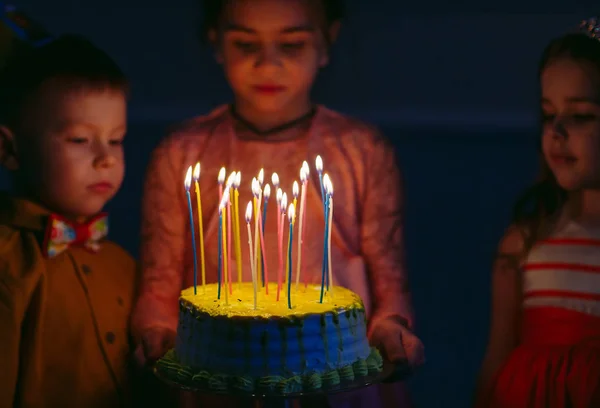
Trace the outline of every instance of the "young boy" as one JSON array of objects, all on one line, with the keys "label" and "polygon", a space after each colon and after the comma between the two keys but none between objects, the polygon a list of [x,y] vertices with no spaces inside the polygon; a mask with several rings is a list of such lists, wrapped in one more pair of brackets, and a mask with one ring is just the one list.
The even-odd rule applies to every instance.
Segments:
[{"label": "young boy", "polygon": [[127,81],[121,70],[106,54],[84,39],[73,36],[63,36],[44,46],[22,53],[7,65],[0,80],[0,163],[12,173],[13,191],[0,195],[0,407],[118,407],[126,405],[129,399],[128,377],[130,346],[128,324],[136,277],[136,263],[125,251],[113,243],[103,240],[107,232],[107,217],[101,210],[120,188],[124,174],[123,139],[126,129],[126,109]]}]

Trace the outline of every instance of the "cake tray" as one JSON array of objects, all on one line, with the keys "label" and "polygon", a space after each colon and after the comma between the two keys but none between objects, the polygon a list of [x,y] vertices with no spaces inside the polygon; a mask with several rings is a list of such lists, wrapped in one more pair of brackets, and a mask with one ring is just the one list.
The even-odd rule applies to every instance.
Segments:
[{"label": "cake tray", "polygon": [[166,375],[155,367],[153,369],[155,376],[168,385],[179,390],[205,394],[222,395],[259,400],[269,400],[278,399],[287,400],[316,397],[353,391],[379,383],[390,383],[402,381],[412,374],[412,370],[407,361],[396,363],[384,360],[382,370],[376,373],[369,373],[365,376],[359,377],[352,380],[340,380],[340,383],[335,385],[324,385],[318,389],[295,392],[290,392],[282,393],[274,391],[257,390],[247,391],[231,388],[224,390],[218,390],[201,385],[195,386],[180,383]]}]

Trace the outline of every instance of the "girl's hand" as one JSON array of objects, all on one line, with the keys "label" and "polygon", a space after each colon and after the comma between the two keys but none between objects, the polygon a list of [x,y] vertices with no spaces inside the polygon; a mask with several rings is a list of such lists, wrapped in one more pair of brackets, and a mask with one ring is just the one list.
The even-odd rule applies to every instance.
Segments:
[{"label": "girl's hand", "polygon": [[396,363],[404,361],[408,361],[409,365],[413,368],[423,364],[425,360],[424,353],[424,347],[421,341],[397,319],[391,318],[386,318],[377,322],[372,331],[370,341],[372,345],[378,348],[386,360]]},{"label": "girl's hand", "polygon": [[176,333],[170,329],[160,328],[151,328],[142,333],[141,342],[136,351],[136,358],[141,365],[150,365],[163,356],[169,350],[174,347]]}]

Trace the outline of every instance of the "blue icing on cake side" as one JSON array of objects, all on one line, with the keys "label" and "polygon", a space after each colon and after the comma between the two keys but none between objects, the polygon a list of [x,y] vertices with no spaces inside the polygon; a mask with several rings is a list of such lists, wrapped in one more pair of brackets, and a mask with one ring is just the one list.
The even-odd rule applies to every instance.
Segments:
[{"label": "blue icing on cake side", "polygon": [[258,318],[245,316],[239,317],[212,316],[199,311],[192,305],[182,300],[178,333],[176,344],[176,353],[181,364],[198,370],[256,377],[273,376],[286,376],[311,373],[320,373],[350,365],[359,360],[367,358],[371,351],[367,341],[364,309],[354,308],[320,314],[308,314],[303,316]]}]

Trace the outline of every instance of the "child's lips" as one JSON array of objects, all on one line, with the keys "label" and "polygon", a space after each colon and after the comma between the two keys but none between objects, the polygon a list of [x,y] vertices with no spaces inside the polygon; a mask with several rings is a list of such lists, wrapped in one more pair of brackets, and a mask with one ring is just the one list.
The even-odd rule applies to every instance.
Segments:
[{"label": "child's lips", "polygon": [[280,85],[270,84],[258,84],[260,85],[255,85],[254,88],[258,93],[272,94],[281,92],[285,90],[285,87]]},{"label": "child's lips", "polygon": [[113,189],[113,185],[109,182],[104,181],[96,183],[95,183],[88,186],[88,190],[98,194],[104,194],[112,191]]},{"label": "child's lips", "polygon": [[550,160],[556,165],[564,166],[573,164],[578,160],[573,156],[565,154],[553,154],[550,156]]}]

